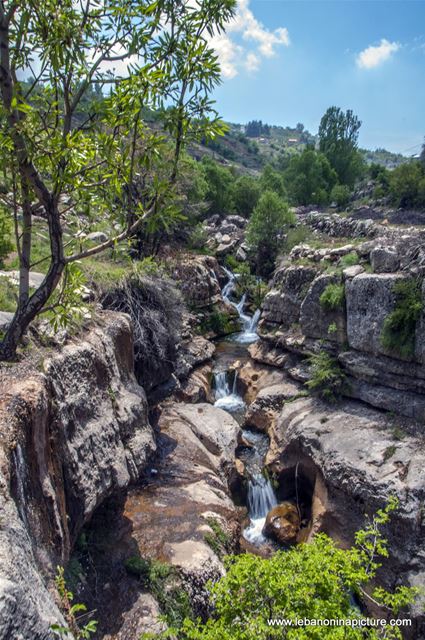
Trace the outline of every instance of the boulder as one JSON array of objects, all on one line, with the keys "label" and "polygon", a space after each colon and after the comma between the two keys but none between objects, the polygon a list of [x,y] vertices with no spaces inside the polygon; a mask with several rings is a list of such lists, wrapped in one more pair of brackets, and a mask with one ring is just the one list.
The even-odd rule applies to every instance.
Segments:
[{"label": "boulder", "polygon": [[[41,285],[45,278],[45,274],[31,271],[29,275],[29,284],[30,288],[36,289]],[[14,270],[12,271],[0,271],[0,277],[8,278],[12,284],[19,285],[19,271]]]},{"label": "boulder", "polygon": [[10,312],[0,311],[0,331],[6,331],[8,328],[14,316],[14,313]]},{"label": "boulder", "polygon": [[284,502],[273,508],[267,515],[263,530],[263,534],[269,537],[282,545],[287,545],[295,542],[300,529],[300,517],[296,506],[289,502]]},{"label": "boulder", "polygon": [[243,216],[235,215],[231,215],[226,217],[225,221],[241,229],[243,229],[247,226],[248,220],[242,217]]},{"label": "boulder", "polygon": [[364,272],[364,268],[360,265],[354,265],[349,267],[348,267],[343,270],[343,275],[344,279],[350,279]]},{"label": "boulder", "polygon": [[[318,276],[312,283],[304,300],[302,303],[300,317],[301,330],[306,337],[323,339],[343,343],[346,339],[346,327],[345,302],[339,309],[328,309],[323,306],[320,301],[321,295],[330,284],[340,284],[340,278],[334,275],[324,274]],[[328,331],[331,325],[335,326],[337,331]]]},{"label": "boulder", "polygon": [[218,278],[220,272],[220,268],[216,259],[211,256],[185,256],[174,265],[173,273],[173,277],[181,291],[187,303],[196,308],[202,308],[210,306],[221,301],[221,291]]},{"label": "boulder", "polygon": [[109,239],[107,234],[103,232],[97,231],[99,232],[92,232],[87,235],[87,240],[89,240],[96,243],[101,243],[105,242]]},{"label": "boulder", "polygon": [[389,273],[396,272],[400,266],[400,259],[395,247],[375,247],[370,254],[370,260],[374,273]]},{"label": "boulder", "polygon": [[348,343],[351,348],[372,354],[394,355],[383,347],[381,339],[385,319],[392,311],[395,303],[394,284],[404,278],[403,274],[366,274],[361,274],[346,282],[347,333]]},{"label": "boulder", "polygon": [[255,400],[249,406],[245,415],[245,425],[249,427],[253,427],[260,431],[269,432],[272,428],[276,419],[286,400],[294,398],[299,394],[301,387],[292,381],[287,381],[260,390]]},{"label": "boulder", "polygon": [[302,303],[305,297],[311,283],[317,275],[317,269],[312,267],[300,266],[296,265],[283,268],[277,271],[274,276],[271,289],[265,297],[262,307],[262,319],[267,323],[278,324],[284,329],[289,329],[291,325],[298,322]]}]

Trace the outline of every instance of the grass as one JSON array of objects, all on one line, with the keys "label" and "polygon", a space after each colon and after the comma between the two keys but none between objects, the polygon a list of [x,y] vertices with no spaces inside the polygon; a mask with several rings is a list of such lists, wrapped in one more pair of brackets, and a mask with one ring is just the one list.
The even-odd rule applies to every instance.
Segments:
[{"label": "grass", "polygon": [[340,283],[329,283],[326,287],[322,293],[320,297],[320,305],[327,310],[334,311],[338,310],[343,308],[345,300],[345,288],[344,284]]},{"label": "grass", "polygon": [[351,252],[343,256],[342,256],[339,262],[340,266],[344,268],[352,266],[359,264],[359,257],[357,253],[355,252]]},{"label": "grass", "polygon": [[397,449],[395,445],[390,445],[390,446],[386,448],[383,454],[383,458],[385,462],[389,460],[392,456],[393,457]]},{"label": "grass", "polygon": [[231,551],[231,540],[227,533],[223,529],[218,520],[214,518],[207,518],[206,522],[212,531],[205,533],[204,538],[205,542],[209,545],[216,555],[220,558]]}]

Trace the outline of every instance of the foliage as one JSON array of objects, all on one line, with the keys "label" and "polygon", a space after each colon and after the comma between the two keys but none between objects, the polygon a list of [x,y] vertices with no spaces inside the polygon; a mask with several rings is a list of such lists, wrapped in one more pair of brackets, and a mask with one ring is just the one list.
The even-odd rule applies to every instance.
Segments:
[{"label": "foliage", "polygon": [[337,360],[329,355],[326,351],[323,350],[309,357],[311,379],[306,382],[307,387],[311,390],[318,393],[321,398],[330,402],[336,401],[343,392],[346,387],[346,378]]},{"label": "foliage", "polygon": [[422,148],[420,156],[420,161],[422,165],[424,168],[425,170],[425,141],[424,144],[423,143]]},{"label": "foliage", "polygon": [[247,228],[247,238],[248,242],[255,252],[256,259],[257,273],[262,276],[268,277],[273,270],[276,257],[283,241],[283,237],[288,226],[294,222],[294,215],[290,212],[287,204],[274,191],[267,191],[262,194],[257,205],[254,210]]},{"label": "foliage", "polygon": [[55,624],[50,625],[54,634],[62,638],[69,638],[68,634],[72,634],[72,637],[76,640],[85,640],[89,639],[91,635],[96,633],[97,621],[93,620],[84,623],[80,623],[80,618],[86,617],[86,606],[82,604],[73,604],[74,597],[72,592],[68,590],[66,584],[64,576],[64,571],[63,567],[58,566],[55,581],[56,586],[59,596],[65,619],[68,626],[63,626]]},{"label": "foliage", "polygon": [[331,192],[330,198],[332,202],[336,204],[338,208],[342,209],[346,208],[350,201],[351,191],[347,185],[338,185],[340,184],[334,186]]},{"label": "foliage", "polygon": [[211,332],[217,336],[227,335],[234,332],[237,329],[232,317],[228,313],[217,310],[214,310],[207,315],[205,319],[201,321],[200,330],[201,334],[207,333]]},{"label": "foliage", "polygon": [[395,305],[393,311],[389,314],[385,320],[381,337],[381,342],[384,348],[397,354],[403,358],[410,358],[414,355],[415,347],[415,334],[417,321],[419,320],[423,308],[422,295],[422,284],[420,280],[408,278],[394,283],[393,292],[395,296]]},{"label": "foliage", "polygon": [[398,206],[403,208],[416,207],[425,207],[425,168],[419,161],[416,161],[403,164],[393,170],[390,176],[389,184],[390,192],[393,202]]},{"label": "foliage", "polygon": [[204,248],[206,243],[208,239],[208,235],[206,230],[202,224],[197,224],[192,230],[189,237],[188,242],[188,248],[200,250]]},{"label": "foliage", "polygon": [[214,552],[220,558],[231,551],[231,540],[228,534],[223,529],[221,525],[217,519],[210,517],[206,521],[211,530],[211,532],[204,533],[204,539]]},{"label": "foliage", "polygon": [[233,197],[235,209],[238,214],[248,218],[257,204],[261,193],[261,189],[259,180],[250,176],[241,176],[235,181]]},{"label": "foliage", "polygon": [[284,178],[283,174],[272,167],[273,166],[269,164],[265,166],[260,179],[260,186],[262,192],[271,191],[277,194],[281,199],[286,199],[287,195],[286,187]]},{"label": "foliage", "polygon": [[13,245],[11,240],[12,226],[11,221],[4,210],[0,207],[0,267],[2,267],[4,258],[6,257],[13,248]]},{"label": "foliage", "polygon": [[[37,315],[48,305],[66,266],[114,247],[120,242],[141,233],[148,234],[174,224],[182,215],[177,179],[182,150],[191,140],[212,138],[226,131],[208,96],[220,80],[220,67],[210,39],[213,34],[220,33],[234,12],[235,0],[199,3],[195,8],[184,2],[108,0],[84,3],[29,0],[25,3],[7,2],[0,6],[0,47],[3,53],[0,80],[0,163],[3,177],[1,206],[14,213],[21,280],[16,315],[0,347],[0,358],[11,359],[24,332]],[[47,277],[35,292],[30,293],[28,272],[36,266],[32,253],[34,212],[43,212],[44,230],[49,239],[44,267]],[[93,244],[88,236],[101,219],[107,232],[107,241]],[[163,127],[151,127],[153,110]],[[21,80],[24,74],[31,76],[28,82]]]},{"label": "foliage", "polygon": [[234,207],[234,177],[231,171],[227,168],[219,164],[210,158],[205,156],[202,160],[202,167],[207,187],[205,196],[208,203],[208,214],[216,214],[225,215],[233,211]]},{"label": "foliage", "polygon": [[318,133],[319,137],[319,148],[321,152],[325,154],[331,165],[336,172],[340,183],[352,187],[357,179],[361,174],[363,169],[363,161],[361,156],[357,149],[359,130],[361,126],[361,122],[355,114],[349,109],[345,113],[339,108],[333,106],[328,109],[321,120]]},{"label": "foliage", "polygon": [[[301,544],[286,551],[279,551],[268,558],[247,553],[239,556],[231,556],[225,559],[227,573],[220,581],[211,586],[211,600],[214,605],[214,615],[206,622],[186,620],[178,636],[180,640],[271,640],[275,638],[291,640],[315,640],[342,638],[354,640],[365,638],[376,640],[380,638],[402,639],[401,631],[396,627],[360,626],[360,621],[366,618],[354,603],[352,595],[360,599],[369,598],[366,589],[374,577],[380,564],[379,557],[388,558],[387,544],[381,530],[388,522],[390,513],[396,508],[397,502],[391,498],[386,508],[379,511],[364,529],[356,533],[354,545],[348,549],[341,549],[325,534],[317,534],[309,544]],[[388,592],[381,588],[375,588],[372,593],[373,599],[382,606],[385,616],[390,618],[395,616],[415,599],[418,589],[399,587],[394,592]],[[295,621],[305,619],[322,621],[328,619],[352,619],[353,623],[351,627],[295,626]],[[270,625],[269,620],[283,618],[292,621],[294,628]]]},{"label": "foliage", "polygon": [[337,181],[337,176],[325,155],[311,148],[307,148],[301,154],[292,157],[285,172],[285,179],[291,199],[295,204],[302,205],[314,204],[319,205],[327,204],[329,197],[329,193]]},{"label": "foliage", "polygon": [[139,579],[145,588],[149,590],[158,602],[161,611],[168,625],[173,628],[178,629],[182,624],[184,620],[190,620],[192,617],[192,609],[189,597],[186,591],[181,586],[177,571],[173,566],[156,560],[146,559],[139,556],[133,556],[126,559],[124,566],[129,573]]},{"label": "foliage", "polygon": [[343,283],[329,283],[324,290],[321,295],[319,300],[321,306],[328,310],[337,310],[343,308],[345,301],[345,288]]}]

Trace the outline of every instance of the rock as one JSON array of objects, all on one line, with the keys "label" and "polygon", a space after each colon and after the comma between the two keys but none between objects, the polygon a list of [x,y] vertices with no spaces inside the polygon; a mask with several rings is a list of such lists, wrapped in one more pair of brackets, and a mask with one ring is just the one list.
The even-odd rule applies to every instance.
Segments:
[{"label": "rock", "polygon": [[271,367],[266,367],[250,360],[238,371],[238,382],[243,394],[244,398],[247,403],[252,403],[255,399],[261,390],[278,384],[285,384],[287,381],[287,376],[283,371],[274,369]]},{"label": "rock", "polygon": [[176,398],[182,402],[196,403],[212,401],[211,381],[212,377],[212,365],[205,365],[195,369],[181,386],[176,393]]},{"label": "rock", "polygon": [[153,634],[154,638],[167,631],[167,625],[161,618],[162,614],[157,601],[150,593],[137,593],[135,602],[128,603],[130,607],[123,617],[121,626],[117,634],[110,635],[110,634],[103,635],[104,640],[127,640],[130,638],[139,638],[144,636],[144,634]]},{"label": "rock", "polygon": [[96,243],[101,243],[106,242],[109,238],[107,234],[99,231],[100,232],[92,232],[87,235],[87,240],[89,240]]},{"label": "rock", "polygon": [[[45,278],[45,274],[40,273],[31,271],[29,275],[29,284],[30,288],[36,289],[41,285]],[[0,271],[0,278],[3,277],[8,278],[14,285],[19,285],[19,271],[15,270],[11,271]]]},{"label": "rock", "polygon": [[[314,279],[310,287],[306,296],[301,305],[300,319],[301,329],[305,336],[313,338],[320,338],[331,341],[342,343],[346,342],[346,323],[345,302],[337,309],[328,309],[323,306],[320,301],[320,297],[327,287],[332,284],[340,284],[340,277],[333,275],[323,274]],[[335,326],[335,331],[329,331],[330,326]]]},{"label": "rock", "polygon": [[247,254],[245,250],[241,247],[239,247],[236,252],[235,256],[238,261],[243,262],[247,259]]},{"label": "rock", "polygon": [[384,348],[381,341],[381,337],[385,319],[394,308],[395,296],[393,290],[394,284],[404,278],[403,274],[370,274],[364,273],[346,282],[347,332],[348,343],[351,348],[372,354],[394,355]]},{"label": "rock", "polygon": [[0,311],[0,331],[6,331],[8,328],[14,316],[14,313],[10,312]]},{"label": "rock", "polygon": [[241,229],[243,229],[247,226],[248,220],[242,217],[243,216],[236,215],[228,215],[225,220],[229,223]]},{"label": "rock", "polygon": [[228,244],[231,240],[231,236],[238,231],[238,227],[235,225],[227,222],[227,218],[226,221],[224,221],[220,227],[220,233],[223,234],[221,240],[224,244]]},{"label": "rock", "polygon": [[343,270],[343,275],[344,279],[350,279],[364,272],[364,268],[360,265],[354,265],[349,267],[348,267]]},{"label": "rock", "polygon": [[284,502],[273,508],[267,515],[263,531],[264,534],[282,545],[290,544],[295,542],[300,529],[300,519],[296,505],[289,502]]},{"label": "rock", "polygon": [[370,259],[373,270],[376,273],[391,273],[397,271],[400,266],[400,260],[395,247],[375,247],[370,254]]},{"label": "rock", "polygon": [[44,371],[23,369],[24,375],[13,377],[13,372],[1,371],[0,430],[2,437],[0,451],[0,520],[8,524],[0,529],[0,639],[17,637],[46,640],[51,638],[50,625],[55,622],[63,625],[63,619],[49,590],[49,584],[58,564],[67,564],[71,548],[82,527],[105,500],[139,478],[155,448],[145,393],[135,380],[134,371],[132,333],[128,316],[105,311],[99,318],[99,324],[90,328],[81,336],[50,355],[43,363]]},{"label": "rock", "polygon": [[211,256],[185,256],[174,265],[173,276],[185,299],[192,306],[201,309],[216,304],[222,300],[220,287],[218,278],[220,273],[220,268],[216,259]]},{"label": "rock", "polygon": [[275,421],[285,401],[297,396],[302,388],[290,380],[283,383],[277,384],[260,390],[255,400],[249,406],[245,415],[245,425],[267,433],[272,429]]},{"label": "rock", "polygon": [[[322,513],[311,530],[325,531],[344,546],[353,544],[354,532],[365,526],[365,514],[371,515],[385,506],[391,494],[398,498],[399,504],[385,530],[385,536],[389,542],[389,557],[382,559],[382,569],[379,573],[379,581],[384,587],[392,588],[397,584],[417,584],[425,579],[425,556],[423,552],[423,538],[425,534],[425,523],[421,512],[425,499],[425,450],[420,427],[417,436],[408,434],[412,425],[410,420],[403,422],[385,415],[358,402],[347,401],[332,407],[310,398],[303,398],[284,406],[276,426],[267,462],[280,477],[281,487],[285,485],[298,469],[299,489],[322,505]],[[425,628],[423,619],[413,623],[412,638],[422,638]],[[394,436],[396,428],[401,435]]]},{"label": "rock", "polygon": [[181,380],[186,379],[194,368],[209,361],[213,356],[216,348],[215,344],[201,336],[190,336],[190,338],[179,345],[176,365],[175,368],[175,375]]},{"label": "rock", "polygon": [[283,368],[288,361],[290,357],[288,353],[280,349],[273,347],[267,342],[264,340],[259,340],[248,347],[248,350],[251,357],[254,361],[278,368]]},{"label": "rock", "polygon": [[230,253],[235,250],[239,242],[239,238],[230,238],[230,236],[224,236],[221,242],[217,248],[215,252],[217,257],[221,257]]},{"label": "rock", "polygon": [[301,306],[310,284],[317,274],[317,269],[312,267],[296,266],[291,266],[278,270],[275,274],[272,284],[272,288],[265,297],[262,307],[262,318],[265,323],[279,324],[282,328],[289,329],[292,324],[298,322]]}]

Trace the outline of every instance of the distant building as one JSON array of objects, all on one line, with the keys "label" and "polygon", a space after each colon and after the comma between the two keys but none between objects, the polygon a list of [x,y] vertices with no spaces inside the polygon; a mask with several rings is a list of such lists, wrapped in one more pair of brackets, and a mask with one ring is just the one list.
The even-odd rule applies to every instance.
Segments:
[{"label": "distant building", "polygon": [[287,144],[296,144],[300,141],[296,138],[289,138],[287,142],[289,143]]}]

